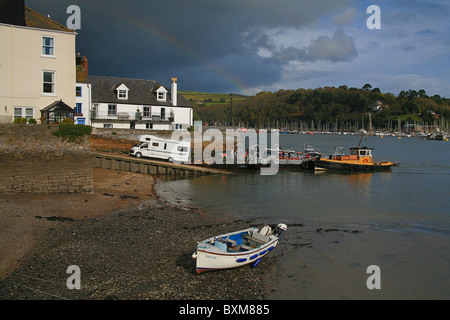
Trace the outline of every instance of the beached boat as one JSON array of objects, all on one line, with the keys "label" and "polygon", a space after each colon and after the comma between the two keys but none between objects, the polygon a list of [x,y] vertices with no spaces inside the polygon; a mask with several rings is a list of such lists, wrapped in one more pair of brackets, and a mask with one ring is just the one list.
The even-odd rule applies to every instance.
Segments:
[{"label": "beached boat", "polygon": [[250,264],[255,267],[259,264],[260,260],[277,246],[282,232],[287,230],[286,224],[279,224],[276,228],[272,229],[269,225],[259,229],[254,227],[209,238],[198,243],[197,250],[192,256],[196,261],[196,270],[198,274],[208,271],[227,269],[238,267]]},{"label": "beached boat", "polygon": [[390,169],[392,166],[400,164],[388,161],[373,162],[372,157],[372,152],[373,148],[361,147],[356,147],[350,148],[350,155],[346,155],[342,152],[343,148],[337,146],[335,153],[327,158],[319,158],[315,159],[315,170],[327,170],[366,171],[380,171]]}]

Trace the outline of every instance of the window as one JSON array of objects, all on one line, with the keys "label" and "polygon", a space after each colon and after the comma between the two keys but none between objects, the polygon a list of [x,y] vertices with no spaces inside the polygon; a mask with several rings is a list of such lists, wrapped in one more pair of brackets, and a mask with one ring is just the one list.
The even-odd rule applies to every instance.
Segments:
[{"label": "window", "polygon": [[144,106],[143,109],[143,117],[150,117],[151,115],[151,107],[147,106]]},{"label": "window", "polygon": [[118,99],[127,99],[127,90],[118,90]]},{"label": "window", "polygon": [[110,104],[109,106],[108,104],[108,116],[116,116],[117,114],[117,105]]},{"label": "window", "polygon": [[157,142],[153,142],[152,145],[154,147],[158,147],[159,145],[159,143]]},{"label": "window", "polygon": [[156,95],[157,101],[166,101],[167,93],[168,91],[162,86],[156,90]]},{"label": "window", "polygon": [[114,86],[114,90],[116,91],[117,99],[122,100],[127,100],[128,98],[128,94],[129,90],[125,84],[122,83],[119,85]]},{"label": "window", "polygon": [[77,86],[76,89],[76,96],[78,97],[82,97],[82,87]]},{"label": "window", "polygon": [[43,93],[46,94],[55,94],[55,80],[56,76],[55,72],[51,71],[43,71]]},{"label": "window", "polygon": [[53,37],[44,37],[46,36],[42,37],[42,55],[45,56],[55,56],[55,52],[54,43],[55,41]]},{"label": "window", "polygon": [[76,103],[76,108],[75,106],[74,113],[77,114],[82,114],[82,103]]},{"label": "window", "polygon": [[30,107],[14,107],[14,119],[19,118],[26,118],[27,120],[27,121],[34,118],[34,108]]}]

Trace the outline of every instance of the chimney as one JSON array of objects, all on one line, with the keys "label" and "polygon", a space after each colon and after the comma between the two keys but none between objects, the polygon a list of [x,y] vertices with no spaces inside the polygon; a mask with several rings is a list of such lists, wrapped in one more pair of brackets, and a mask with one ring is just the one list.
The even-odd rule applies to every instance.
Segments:
[{"label": "chimney", "polygon": [[81,66],[82,66],[84,71],[87,77],[88,75],[88,58],[87,60],[86,55],[84,55],[81,61]]},{"label": "chimney", "polygon": [[25,0],[0,0],[0,23],[15,25],[24,26],[26,25],[25,18]]},{"label": "chimney", "polygon": [[80,53],[77,53],[76,60],[76,66],[81,66],[81,57]]},{"label": "chimney", "polygon": [[176,84],[177,78],[172,78],[173,83],[172,84],[171,92],[172,96],[171,98],[173,106],[177,106],[177,82]]}]

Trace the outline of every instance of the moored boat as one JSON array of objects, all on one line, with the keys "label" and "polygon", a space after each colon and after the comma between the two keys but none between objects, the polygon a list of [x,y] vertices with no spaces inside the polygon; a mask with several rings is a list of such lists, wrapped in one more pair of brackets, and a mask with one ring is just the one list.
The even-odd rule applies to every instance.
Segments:
[{"label": "moored boat", "polygon": [[209,238],[198,243],[196,252],[192,256],[196,261],[196,270],[198,274],[208,271],[227,269],[238,267],[250,264],[255,267],[259,264],[260,260],[277,246],[282,232],[287,230],[286,224],[280,224],[274,230],[269,226],[265,226],[260,229],[254,227]]},{"label": "moored boat", "polygon": [[343,154],[341,147],[337,147],[335,153],[327,158],[319,158],[315,160],[315,170],[331,170],[360,171],[381,171],[390,169],[391,167],[400,164],[388,161],[373,162],[372,153],[373,148],[361,147],[356,147],[350,148],[350,155]]}]

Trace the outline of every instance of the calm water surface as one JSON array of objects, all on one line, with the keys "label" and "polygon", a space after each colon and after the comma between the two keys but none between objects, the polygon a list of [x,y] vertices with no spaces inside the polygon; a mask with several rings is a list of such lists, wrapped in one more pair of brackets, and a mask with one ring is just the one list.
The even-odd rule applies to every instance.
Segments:
[{"label": "calm water surface", "polygon": [[[278,259],[268,266],[269,299],[450,299],[450,196],[450,142],[427,141],[416,138],[402,138],[374,136],[362,139],[361,145],[374,148],[374,159],[401,162],[399,166],[387,172],[348,174],[323,172],[319,173],[281,169],[275,176],[262,176],[256,171],[243,171],[233,176],[208,176],[185,180],[171,181],[160,181],[158,189],[160,195],[170,201],[203,208],[211,215],[229,219],[251,219],[263,223],[286,223],[289,228],[275,254]],[[304,144],[318,147],[324,155],[332,154],[337,145],[347,148],[359,144],[360,136],[328,135],[280,135],[280,146],[288,148],[303,149]],[[381,270],[381,290],[369,290],[365,284],[369,275],[366,271],[369,265],[378,265]]]}]

